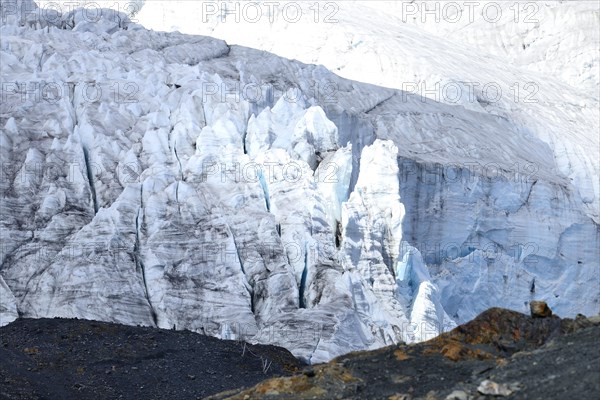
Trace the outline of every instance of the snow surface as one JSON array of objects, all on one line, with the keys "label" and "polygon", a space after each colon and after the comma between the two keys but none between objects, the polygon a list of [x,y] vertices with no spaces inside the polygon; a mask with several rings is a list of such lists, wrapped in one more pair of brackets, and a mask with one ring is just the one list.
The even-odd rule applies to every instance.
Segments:
[{"label": "snow surface", "polygon": [[[5,17],[1,24],[2,102],[0,106],[1,212],[0,322],[4,324],[20,315],[27,317],[72,317],[191,330],[224,338],[283,345],[308,362],[320,362],[349,351],[428,339],[494,305],[527,312],[529,300],[544,299],[560,315],[599,314],[598,97],[561,79],[511,66],[506,60],[441,38],[418,27],[397,24],[394,19],[361,4],[346,11],[347,22],[309,29],[292,41],[302,23],[256,30],[270,41],[254,42],[256,47],[282,40],[281,31],[289,31],[288,52],[321,47],[319,63],[344,62],[340,73],[371,72],[381,86],[339,78],[322,66],[306,64],[212,38],[146,30],[123,15],[106,12],[92,24],[81,10],[48,22],[35,13]],[[478,89],[473,101],[428,98],[396,89],[404,80],[436,78],[438,82],[495,82],[507,93],[514,82],[538,82],[537,104],[504,97],[493,103]],[[339,47],[350,30],[366,45]],[[144,12],[161,3],[148,1],[136,17],[144,23]],[[168,7],[184,23],[192,14]]]}]

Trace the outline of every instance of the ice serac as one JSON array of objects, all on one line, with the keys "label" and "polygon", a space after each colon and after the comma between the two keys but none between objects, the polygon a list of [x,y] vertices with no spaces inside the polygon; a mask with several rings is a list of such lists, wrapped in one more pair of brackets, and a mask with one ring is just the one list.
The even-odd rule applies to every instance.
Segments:
[{"label": "ice serac", "polygon": [[446,313],[442,304],[441,294],[437,286],[433,283],[428,269],[423,260],[419,250],[407,244],[402,259],[396,263],[396,271],[397,293],[400,298],[412,299],[410,306],[410,318],[412,331],[408,333],[408,342],[427,340],[432,338],[443,332],[453,328],[457,325]]},{"label": "ice serac", "polygon": [[[429,338],[493,305],[526,311],[529,300],[545,299],[559,315],[598,314],[599,229],[595,210],[598,169],[592,149],[598,144],[588,100],[559,82],[551,82],[540,91],[538,105],[514,103],[452,105],[392,89],[342,79],[321,66],[309,65],[205,37],[151,31],[110,14],[100,23],[91,25],[76,12],[52,24],[29,13],[26,20],[8,14],[0,26],[3,81],[0,108],[0,238],[1,323],[15,317],[73,317],[190,330],[219,337],[282,345],[307,362],[321,362],[346,352]],[[403,37],[440,56],[451,53],[462,74],[471,68],[509,85],[523,73],[505,66],[501,74],[479,59],[476,69],[463,49],[449,44],[449,49],[410,28]],[[0,3],[6,5],[36,5],[21,1]],[[568,102],[555,93],[568,93]]]},{"label": "ice serac", "polygon": [[367,287],[380,301],[383,306],[381,310],[372,310],[371,302],[358,304],[363,313],[376,315],[377,320],[390,322],[389,329],[385,334],[398,341],[392,328],[395,324],[400,328],[407,319],[403,305],[399,303],[394,295],[395,290],[394,265],[397,258],[402,238],[401,227],[404,209],[400,201],[398,178],[397,149],[393,142],[376,140],[373,144],[364,148],[361,155],[359,175],[355,187],[348,200],[342,204],[341,222],[342,232],[341,251],[344,263],[350,272],[355,272],[360,276],[362,284]]}]

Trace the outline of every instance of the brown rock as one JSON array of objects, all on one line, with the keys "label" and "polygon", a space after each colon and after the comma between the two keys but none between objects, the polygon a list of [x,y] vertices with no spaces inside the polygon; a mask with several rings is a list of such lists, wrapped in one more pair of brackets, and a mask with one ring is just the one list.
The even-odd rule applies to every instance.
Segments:
[{"label": "brown rock", "polygon": [[24,349],[24,352],[29,355],[38,354],[39,352],[39,348],[37,347],[28,347]]},{"label": "brown rock", "polygon": [[546,318],[552,316],[552,312],[550,308],[548,306],[546,302],[540,301],[532,301],[531,300],[530,305],[531,316],[535,318]]},{"label": "brown rock", "polygon": [[404,361],[410,359],[410,356],[402,349],[398,349],[394,351],[394,354],[399,361]]}]

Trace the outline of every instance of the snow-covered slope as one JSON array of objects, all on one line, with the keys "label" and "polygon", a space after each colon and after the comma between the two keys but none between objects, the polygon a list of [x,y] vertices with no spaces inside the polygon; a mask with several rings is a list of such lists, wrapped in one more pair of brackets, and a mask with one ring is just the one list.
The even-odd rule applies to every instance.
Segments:
[{"label": "snow-covered slope", "polygon": [[[560,315],[598,314],[598,259],[597,167],[594,100],[557,81],[544,82],[535,104],[506,100],[490,103],[480,91],[475,100],[452,104],[393,89],[342,79],[321,66],[309,65],[206,37],[149,31],[109,12],[93,23],[81,11],[50,23],[37,14],[9,15],[1,23],[2,99],[0,110],[2,178],[0,189],[2,238],[0,322],[5,323],[18,314],[30,317],[74,317],[192,330],[226,338],[240,338],[283,345],[307,361],[318,362],[348,351],[428,338],[494,304],[524,311],[530,299],[544,298]],[[422,57],[409,59],[413,70],[436,71],[449,64],[453,79],[492,79],[504,88],[531,76],[506,64],[496,68],[465,49],[406,26],[401,43],[419,43]]]},{"label": "snow-covered slope", "polygon": [[437,1],[432,3],[416,0],[383,1],[379,0],[301,3],[292,1],[277,2],[277,8],[265,1],[259,8],[234,1],[219,2],[185,1],[149,1],[135,17],[147,28],[195,34],[207,34],[224,39],[230,43],[251,46],[305,62],[320,63],[347,78],[387,86],[404,82],[410,75],[396,73],[402,53],[373,51],[378,48],[392,49],[398,46],[403,31],[409,26],[434,35],[445,42],[465,45],[474,49],[477,53],[497,56],[511,65],[548,75],[594,94],[598,93],[600,58],[597,50],[600,45],[598,2],[593,0],[567,1],[530,1],[500,2],[487,0],[474,2]]},{"label": "snow-covered slope", "polygon": [[560,1],[492,1],[464,2],[442,1],[431,3],[411,0],[407,1],[370,1],[360,2],[365,6],[378,9],[399,22],[413,25],[443,39],[464,44],[474,48],[479,53],[488,53],[500,57],[512,65],[559,79],[577,88],[587,90],[592,95],[598,95],[598,86],[600,82],[600,56],[598,52],[600,45],[600,7],[596,0]]}]

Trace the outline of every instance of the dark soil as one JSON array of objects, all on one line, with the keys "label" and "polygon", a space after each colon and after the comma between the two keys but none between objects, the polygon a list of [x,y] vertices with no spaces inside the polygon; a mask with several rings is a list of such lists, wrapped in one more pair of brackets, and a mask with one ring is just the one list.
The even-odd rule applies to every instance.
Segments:
[{"label": "dark soil", "polygon": [[286,350],[275,346],[247,345],[233,341],[225,341],[191,332],[127,326],[101,322],[65,319],[20,319],[0,329],[0,399],[40,399],[57,400],[78,399],[197,399],[230,389],[251,386],[269,377],[289,375],[303,365]]}]

